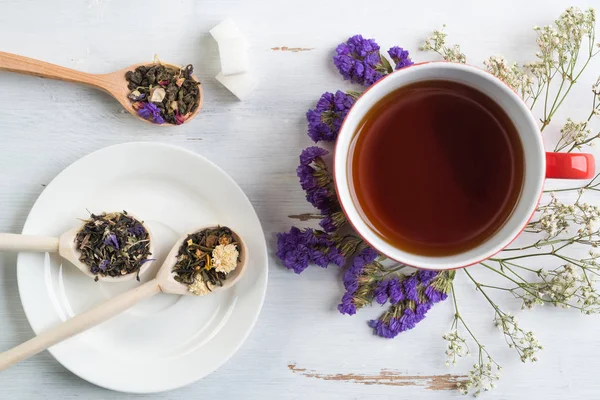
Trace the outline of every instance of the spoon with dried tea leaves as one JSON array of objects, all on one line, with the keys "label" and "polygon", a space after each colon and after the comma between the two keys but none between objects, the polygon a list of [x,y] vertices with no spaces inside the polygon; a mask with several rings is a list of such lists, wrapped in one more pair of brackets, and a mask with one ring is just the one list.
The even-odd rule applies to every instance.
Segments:
[{"label": "spoon with dried tea leaves", "polygon": [[[107,282],[122,282],[132,280],[137,278],[146,271],[154,259],[148,258],[153,252],[153,241],[150,229],[140,220],[129,214],[125,212],[96,215],[92,214],[90,219],[86,221],[81,225],[68,231],[57,237],[36,236],[5,233],[0,233],[0,252],[4,251],[57,253],[91,278]],[[113,232],[104,239],[103,233],[108,226],[113,226],[112,231],[119,235],[119,239]],[[124,252],[129,259],[136,260],[135,266],[132,262],[123,262],[124,257],[115,257]],[[132,239],[133,243],[125,243],[125,236]],[[127,233],[128,228],[134,233]],[[119,249],[119,240],[122,246]]]},{"label": "spoon with dried tea leaves", "polygon": [[[186,234],[177,241],[163,263],[155,278],[131,290],[116,296],[91,309],[73,317],[33,338],[26,342],[0,354],[0,371],[1,371],[52,346],[91,328],[121,313],[144,299],[149,298],[159,293],[194,296],[186,284],[177,282],[174,278],[173,268],[177,264],[181,247],[190,235]],[[239,255],[236,268],[228,274],[227,278],[222,282],[222,286],[212,287],[210,293],[217,293],[228,289],[234,286],[242,276],[246,268],[247,262],[247,247],[241,238],[236,233],[231,232],[236,244],[239,248]],[[198,229],[193,233],[216,228],[211,226]]]},{"label": "spoon with dried tea leaves", "polygon": [[[153,123],[138,114],[138,110],[134,106],[136,103],[132,101],[130,97],[131,91],[126,75],[129,71],[134,71],[141,66],[150,66],[159,64],[174,70],[180,70],[180,67],[169,63],[139,63],[108,74],[90,74],[22,56],[4,52],[0,52],[0,71],[6,71],[70,82],[81,83],[103,90],[113,96],[126,110],[137,118],[148,123]],[[198,87],[199,93],[197,106],[183,119],[178,120],[178,124],[188,122],[196,116],[202,107],[203,99],[202,85],[194,75],[191,75],[191,79],[198,83]],[[159,125],[172,125],[167,123]]]}]

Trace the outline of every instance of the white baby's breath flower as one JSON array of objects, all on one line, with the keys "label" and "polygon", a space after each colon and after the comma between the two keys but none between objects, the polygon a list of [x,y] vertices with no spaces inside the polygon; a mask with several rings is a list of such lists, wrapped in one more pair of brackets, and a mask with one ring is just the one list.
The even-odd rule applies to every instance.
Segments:
[{"label": "white baby's breath flower", "polygon": [[587,121],[577,123],[568,117],[567,121],[561,130],[561,140],[565,143],[579,145],[585,142],[591,134],[591,130],[587,128],[588,124]]},{"label": "white baby's breath flower", "polygon": [[460,50],[460,46],[456,45],[450,47],[446,46],[446,42],[447,34],[441,30],[434,30],[430,37],[426,38],[424,43],[419,49],[423,51],[434,51],[441,55],[446,61],[461,63],[466,63],[466,55]]},{"label": "white baby's breath flower", "polygon": [[495,387],[495,382],[500,378],[501,372],[501,367],[496,363],[487,355],[483,356],[480,349],[480,360],[486,360],[480,364],[478,363],[474,364],[472,369],[469,373],[467,381],[458,383],[457,386],[458,390],[465,395],[472,392],[475,397],[479,396],[482,392],[490,390]]},{"label": "white baby's breath flower", "polygon": [[502,56],[493,56],[483,62],[487,70],[494,75],[503,81],[514,90],[521,95],[524,99],[533,95],[533,87],[534,81],[528,72],[531,68],[520,68],[517,63],[509,64]]},{"label": "white baby's breath flower", "polygon": [[442,336],[444,337],[442,338],[448,342],[447,347],[446,354],[447,358],[446,363],[447,366],[456,365],[458,359],[470,354],[468,347],[464,338],[460,336],[456,329],[455,329]]},{"label": "white baby's breath flower", "polygon": [[215,268],[217,272],[222,272],[227,274],[234,270],[237,266],[237,262],[239,254],[236,244],[229,244],[225,245],[219,244],[221,245],[216,246],[212,254],[212,263]]},{"label": "white baby's breath flower", "polygon": [[496,326],[502,331],[510,348],[515,348],[519,354],[522,362],[532,361],[533,362],[537,361],[536,355],[539,350],[542,350],[542,348],[532,331],[526,331],[520,328],[515,316],[509,313],[499,313],[496,315],[495,322]]}]

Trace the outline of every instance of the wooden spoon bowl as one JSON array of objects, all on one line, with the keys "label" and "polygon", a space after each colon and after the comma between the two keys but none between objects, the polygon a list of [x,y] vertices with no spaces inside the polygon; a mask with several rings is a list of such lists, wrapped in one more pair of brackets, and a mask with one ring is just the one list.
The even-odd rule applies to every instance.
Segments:
[{"label": "wooden spoon bowl", "polygon": [[[133,107],[133,103],[128,97],[130,92],[125,75],[128,71],[132,71],[141,66],[146,66],[156,64],[155,62],[135,64],[117,71],[106,74],[91,74],[75,70],[10,53],[0,52],[0,70],[36,76],[46,78],[71,82],[86,84],[106,92],[115,98],[128,112],[144,122],[161,126],[173,126],[173,124],[155,124],[139,116],[137,111]],[[198,84],[199,96],[198,106],[194,112],[183,122],[186,123],[196,117],[203,105],[203,92],[202,85]],[[179,69],[180,67],[173,64],[160,62],[160,64],[174,69]],[[192,75],[192,79],[199,82],[195,75]]]}]

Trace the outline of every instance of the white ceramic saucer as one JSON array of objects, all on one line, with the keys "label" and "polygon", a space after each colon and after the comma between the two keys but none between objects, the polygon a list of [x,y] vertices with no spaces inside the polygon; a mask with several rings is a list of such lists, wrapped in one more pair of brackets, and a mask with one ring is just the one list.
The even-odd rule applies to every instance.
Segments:
[{"label": "white ceramic saucer", "polygon": [[[120,315],[82,334],[53,347],[49,351],[64,366],[82,378],[97,385],[123,392],[146,393],[170,390],[195,382],[215,370],[234,354],[253,328],[263,304],[267,282],[267,250],[263,231],[253,207],[243,192],[225,172],[201,156],[177,147],[150,143],[129,143],[105,148],[82,158],[61,172],[47,187],[33,206],[23,230],[23,234],[57,235],[77,225],[77,218],[86,218],[88,210],[92,212],[127,210],[146,222],[153,232],[157,260],[141,280],[150,280],[170,248],[179,236],[197,227],[218,224],[230,226],[245,239],[248,249],[248,265],[245,274],[235,287],[225,292],[200,298],[160,294],[139,304]],[[24,310],[34,331],[39,333],[82,311],[138,284],[137,282],[115,283],[95,282],[68,263],[52,255],[21,253],[18,258],[18,283]]]}]

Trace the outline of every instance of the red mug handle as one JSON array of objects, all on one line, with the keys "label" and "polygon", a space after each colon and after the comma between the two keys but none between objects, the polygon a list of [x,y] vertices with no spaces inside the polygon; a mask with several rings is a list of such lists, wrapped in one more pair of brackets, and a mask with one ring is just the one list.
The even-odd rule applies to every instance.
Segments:
[{"label": "red mug handle", "polygon": [[567,179],[590,179],[594,177],[595,173],[595,160],[593,154],[555,153],[550,152],[546,154],[546,178]]}]

